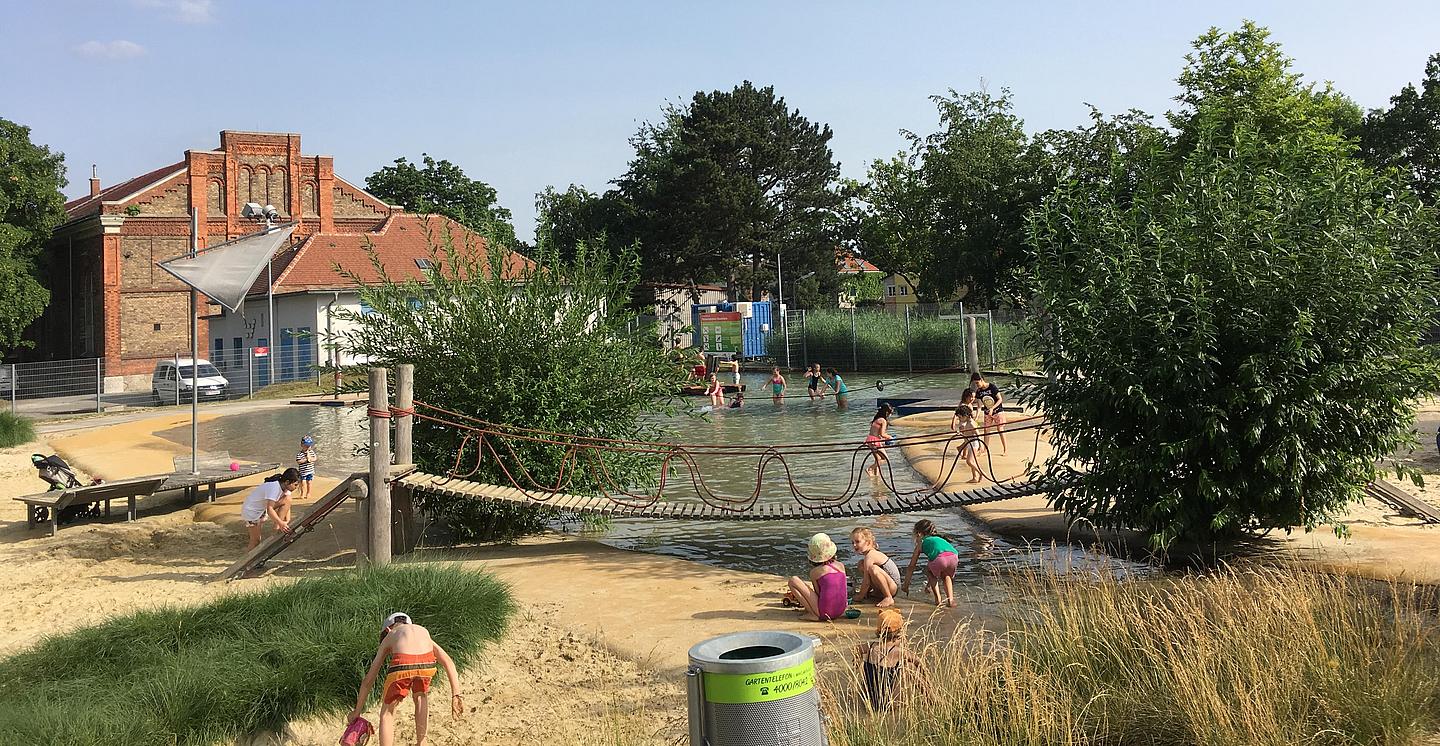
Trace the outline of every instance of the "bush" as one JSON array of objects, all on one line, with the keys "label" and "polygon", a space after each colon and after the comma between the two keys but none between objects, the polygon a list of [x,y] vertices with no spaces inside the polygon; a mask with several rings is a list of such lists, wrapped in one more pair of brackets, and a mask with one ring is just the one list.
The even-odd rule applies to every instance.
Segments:
[{"label": "bush", "polygon": [[29,420],[8,412],[0,412],[0,448],[10,448],[34,441],[36,437],[33,426]]},{"label": "bush", "polygon": [[[637,280],[638,261],[630,251],[614,257],[579,245],[574,262],[560,262],[542,245],[534,263],[502,249],[480,247],[446,221],[440,235],[429,234],[432,258],[420,281],[389,279],[378,261],[372,261],[380,281],[361,285],[360,297],[373,312],[337,314],[353,328],[330,341],[345,351],[383,365],[415,364],[415,399],[488,422],[583,436],[654,440],[662,435],[649,413],[668,413],[686,372],[668,359],[651,329],[636,322],[626,303]],[[612,484],[631,486],[647,481],[657,460],[645,454],[572,452],[567,445],[510,438],[468,438],[465,431],[420,419],[414,427],[414,459],[423,470],[441,474],[456,469],[457,454],[465,447],[459,471],[470,479],[504,485],[555,487],[567,493],[592,494]],[[421,492],[416,506],[462,540],[507,540],[543,529],[555,511]],[[477,446],[486,449],[477,464]]]},{"label": "bush", "polygon": [[871,717],[857,699],[858,680],[833,692],[834,746],[1025,744],[1267,746],[1414,743],[1440,727],[1440,651],[1435,590],[1292,570],[1226,570],[1151,582],[1120,579],[1108,572],[1087,575],[1027,572],[1009,578],[1011,630],[995,638],[963,629],[952,639],[924,647],[930,688],[944,696],[908,697],[889,713]]},{"label": "bush", "polygon": [[1395,174],[1377,174],[1354,157],[1354,146],[1335,132],[1328,92],[1302,86],[1264,30],[1249,25],[1234,34],[1202,36],[1181,78],[1186,108],[1170,116],[1176,133],[1141,125],[1116,142],[1095,142],[1096,174],[1077,174],[1051,196],[1031,222],[1040,324],[1036,330],[1047,376],[1037,387],[1056,448],[1046,470],[1074,486],[1052,493],[1056,506],[1105,526],[1127,526],[1148,531],[1159,548],[1181,537],[1204,542],[1255,529],[1307,527],[1335,521],[1385,459],[1410,440],[1414,399],[1437,385],[1436,365],[1420,341],[1433,325],[1437,294],[1434,220]]},{"label": "bush", "polygon": [[139,612],[46,640],[31,649],[0,661],[0,743],[144,745],[167,743],[196,746],[229,742],[254,731],[279,731],[285,723],[318,715],[341,715],[349,710],[378,643],[379,626],[386,613],[402,609],[427,628],[463,670],[476,661],[483,645],[500,637],[513,610],[508,590],[490,575],[452,568],[412,566],[333,574],[251,594],[235,595],[201,606]]}]

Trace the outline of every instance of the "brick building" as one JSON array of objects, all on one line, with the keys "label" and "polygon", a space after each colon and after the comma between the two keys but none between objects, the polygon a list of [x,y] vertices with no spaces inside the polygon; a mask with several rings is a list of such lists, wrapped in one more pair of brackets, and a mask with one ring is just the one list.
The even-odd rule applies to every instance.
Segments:
[{"label": "brick building", "polygon": [[[189,289],[154,264],[189,252],[190,211],[199,213],[200,248],[256,231],[256,225],[240,215],[245,202],[274,205],[284,220],[296,220],[295,245],[278,253],[273,267],[278,305],[282,289],[291,294],[329,293],[332,308],[338,292],[352,287],[331,270],[335,263],[354,268],[354,254],[367,238],[396,270],[425,255],[419,217],[404,214],[335,174],[332,157],[302,154],[299,134],[222,131],[217,150],[188,150],[179,161],[105,189],[92,177],[88,196],[67,203],[68,220],[56,230],[47,248],[52,296],[50,307],[34,329],[35,357],[46,359],[102,357],[107,392],[146,387],[157,360],[190,350]],[[246,320],[225,320],[218,306],[200,305],[201,354],[212,351],[211,321],[219,328],[238,324],[251,330],[247,345],[270,341],[254,337],[253,329],[266,329],[263,274],[257,303],[247,301]]]}]

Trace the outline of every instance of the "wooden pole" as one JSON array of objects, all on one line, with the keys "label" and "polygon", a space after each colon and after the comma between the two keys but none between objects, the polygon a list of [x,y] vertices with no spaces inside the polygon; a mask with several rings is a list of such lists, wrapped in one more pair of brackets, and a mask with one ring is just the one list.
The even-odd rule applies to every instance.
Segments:
[{"label": "wooden pole", "polygon": [[396,370],[396,395],[395,408],[400,411],[395,416],[395,445],[394,452],[396,464],[413,465],[413,428],[414,418],[408,413],[413,407],[413,386],[414,364],[400,364]]},{"label": "wooden pole", "polygon": [[965,316],[965,323],[966,347],[967,358],[971,373],[975,373],[980,372],[980,367],[978,345],[978,335],[976,319],[974,316]]},{"label": "wooden pole", "polygon": [[383,368],[371,368],[369,372],[369,419],[370,429],[368,527],[368,565],[380,568],[389,564],[391,557],[391,528],[390,501],[387,481],[389,474],[390,458],[389,397],[387,385],[387,370]]}]

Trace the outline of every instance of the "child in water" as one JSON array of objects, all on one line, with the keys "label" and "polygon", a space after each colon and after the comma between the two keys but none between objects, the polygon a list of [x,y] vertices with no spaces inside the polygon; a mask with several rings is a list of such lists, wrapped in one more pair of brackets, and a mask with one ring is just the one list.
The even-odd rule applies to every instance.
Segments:
[{"label": "child in water", "polygon": [[307,434],[300,439],[300,449],[295,458],[301,482],[300,499],[309,499],[316,465],[318,457],[314,448],[315,442],[314,438]]},{"label": "child in water", "polygon": [[819,364],[815,363],[808,368],[805,375],[807,380],[809,396],[812,401],[818,398],[823,399],[825,395],[822,388],[825,384],[823,375]]},{"label": "child in water", "polygon": [[744,391],[740,391],[736,393],[735,397],[729,406],[729,408],[734,409],[742,408],[744,404]]},{"label": "child in water", "polygon": [[953,609],[956,605],[953,590],[953,579],[958,566],[958,552],[950,542],[938,534],[934,522],[928,519],[923,519],[914,524],[913,533],[916,545],[904,576],[901,592],[909,594],[910,579],[917,564],[919,556],[923,552],[928,560],[924,570],[926,578],[926,590],[931,593],[937,607],[941,604],[940,584],[943,582],[947,605]]},{"label": "child in water", "polygon": [[428,726],[428,696],[438,664],[445,669],[451,693],[451,714],[460,720],[465,712],[456,668],[450,656],[432,640],[427,629],[414,623],[407,614],[397,612],[387,616],[382,625],[381,644],[361,684],[356,705],[347,717],[346,726],[360,718],[382,665],[389,659],[389,670],[383,685],[378,727],[380,746],[392,746],[396,707],[407,696],[414,696],[415,730],[417,746],[424,746]]},{"label": "child in water", "polygon": [[864,442],[871,449],[876,461],[867,469],[867,473],[872,476],[878,476],[882,465],[889,463],[884,451],[884,447],[889,441],[891,437],[888,431],[888,418],[894,410],[888,403],[880,405],[872,420],[869,431]]},{"label": "child in water", "polygon": [[861,579],[853,600],[857,604],[868,599],[874,599],[878,608],[894,606],[894,596],[900,589],[900,573],[893,559],[877,548],[874,534],[870,528],[859,527],[851,530],[850,537],[853,549],[861,558],[856,571]]},{"label": "child in water", "polygon": [[837,408],[844,409],[848,400],[848,390],[844,381],[841,377],[837,369],[831,367],[830,372],[831,378],[829,382],[830,387],[834,390]]},{"label": "child in water", "polygon": [[718,408],[724,405],[724,398],[723,387],[716,374],[712,373],[708,375],[707,387],[704,394],[710,398],[712,407]]},{"label": "child in water", "polygon": [[786,386],[786,381],[778,367],[772,368],[772,376],[770,382],[772,390],[772,401],[776,404],[783,404],[783,399]]},{"label": "child in water", "polygon": [[860,658],[867,704],[872,711],[883,711],[889,708],[901,687],[909,680],[921,686],[924,693],[924,669],[922,660],[909,650],[905,640],[903,615],[893,607],[880,610],[877,616],[876,638],[859,646],[857,653]]},{"label": "child in water", "polygon": [[977,429],[974,417],[974,412],[969,405],[963,403],[957,406],[955,413],[952,417],[952,427],[962,440],[960,446],[960,456],[970,469],[971,475],[970,483],[980,483],[984,477],[983,473],[978,464],[978,454],[983,445]]},{"label": "child in water", "polygon": [[837,547],[827,534],[817,533],[808,541],[807,556],[812,567],[807,581],[795,575],[788,579],[789,591],[797,598],[806,612],[801,618],[808,621],[828,621],[843,617],[846,611],[848,596],[848,583],[844,566],[835,561]]}]

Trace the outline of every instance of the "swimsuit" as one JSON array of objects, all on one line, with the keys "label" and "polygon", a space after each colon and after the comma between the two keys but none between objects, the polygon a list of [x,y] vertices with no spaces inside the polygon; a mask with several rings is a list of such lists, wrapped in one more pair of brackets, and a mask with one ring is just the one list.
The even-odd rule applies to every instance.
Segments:
[{"label": "swimsuit", "polygon": [[891,693],[896,687],[902,665],[884,666],[873,663],[867,658],[863,664],[863,672],[865,688],[872,710],[883,710],[888,707],[891,697]]},{"label": "swimsuit", "polygon": [[[815,582],[817,590],[817,612],[821,621],[827,621],[842,617],[846,611],[848,599],[848,585],[846,576],[843,569],[821,575]],[[825,565],[832,566],[834,562],[833,558]]]},{"label": "swimsuit", "polygon": [[411,654],[395,653],[391,656],[383,689],[383,700],[386,704],[402,700],[412,692],[424,694],[429,692],[432,679],[437,671],[437,660],[433,649],[427,654]]},{"label": "swimsuit", "polygon": [[806,376],[809,382],[808,385],[810,390],[814,391],[818,390],[818,385],[822,377],[807,373]]},{"label": "swimsuit", "polygon": [[783,392],[784,384],[783,379],[777,378],[771,378],[772,391],[775,396],[780,396]]},{"label": "swimsuit", "polygon": [[847,394],[848,390],[843,380],[838,375],[834,377],[832,384],[832,388],[835,389],[837,396],[843,396]]},{"label": "swimsuit", "polygon": [[942,537],[931,535],[924,538],[921,543],[921,550],[929,560],[925,568],[925,575],[932,581],[937,581],[945,577],[954,577],[958,566],[958,555],[953,545]]}]

